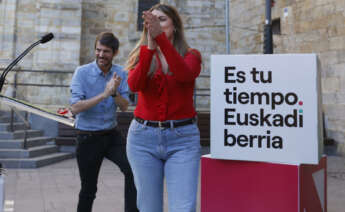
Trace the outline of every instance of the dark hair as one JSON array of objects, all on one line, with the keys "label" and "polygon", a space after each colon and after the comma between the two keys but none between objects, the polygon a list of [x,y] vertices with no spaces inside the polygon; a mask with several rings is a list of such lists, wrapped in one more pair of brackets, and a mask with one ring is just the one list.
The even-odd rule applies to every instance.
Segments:
[{"label": "dark hair", "polygon": [[99,44],[101,44],[108,47],[112,49],[114,53],[117,52],[117,51],[119,47],[119,41],[117,37],[111,32],[103,32],[99,34],[98,34],[95,41],[95,49],[98,41],[101,43]]}]

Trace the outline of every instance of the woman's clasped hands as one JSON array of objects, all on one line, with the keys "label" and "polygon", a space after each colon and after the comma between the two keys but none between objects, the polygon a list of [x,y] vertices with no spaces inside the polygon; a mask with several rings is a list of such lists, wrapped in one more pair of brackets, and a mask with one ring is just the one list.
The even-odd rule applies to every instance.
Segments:
[{"label": "woman's clasped hands", "polygon": [[149,49],[155,49],[157,46],[156,42],[154,40],[155,37],[162,33],[162,30],[160,25],[160,21],[158,17],[152,14],[152,12],[148,11],[144,11],[143,13],[144,25],[148,32],[148,45]]}]

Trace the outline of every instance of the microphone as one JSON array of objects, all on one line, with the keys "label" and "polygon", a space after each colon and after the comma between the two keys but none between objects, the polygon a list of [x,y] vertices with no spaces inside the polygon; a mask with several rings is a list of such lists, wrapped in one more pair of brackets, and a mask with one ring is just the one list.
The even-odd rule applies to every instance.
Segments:
[{"label": "microphone", "polygon": [[45,35],[41,38],[40,43],[42,44],[48,42],[54,38],[54,37],[53,33],[50,33]]},{"label": "microphone", "polygon": [[37,41],[29,46],[25,51],[21,54],[8,66],[6,68],[2,73],[0,77],[0,93],[1,91],[5,81],[6,76],[11,69],[33,48],[41,43],[43,44],[44,43],[48,42],[54,38],[54,37],[53,33],[49,33],[45,35],[38,41]]}]

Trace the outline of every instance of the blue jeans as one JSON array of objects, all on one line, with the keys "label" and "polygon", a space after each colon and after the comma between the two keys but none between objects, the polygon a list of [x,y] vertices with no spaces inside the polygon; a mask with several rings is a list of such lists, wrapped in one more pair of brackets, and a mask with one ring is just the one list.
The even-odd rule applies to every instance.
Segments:
[{"label": "blue jeans", "polygon": [[201,154],[200,139],[200,133],[196,124],[192,124],[175,128],[160,128],[150,127],[133,120],[129,128],[127,140],[127,156],[133,171],[134,179],[137,190],[137,205],[140,212],[163,212],[163,188],[164,176],[166,179],[166,183],[168,196],[169,212],[196,212],[196,200],[198,183],[199,163]]}]

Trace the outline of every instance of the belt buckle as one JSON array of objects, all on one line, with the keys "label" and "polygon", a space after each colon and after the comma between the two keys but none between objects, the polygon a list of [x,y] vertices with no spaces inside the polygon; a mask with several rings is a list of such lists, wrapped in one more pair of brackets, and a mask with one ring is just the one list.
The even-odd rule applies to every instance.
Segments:
[{"label": "belt buckle", "polygon": [[160,129],[164,129],[163,124],[163,122],[159,121],[158,120],[158,125]]}]

